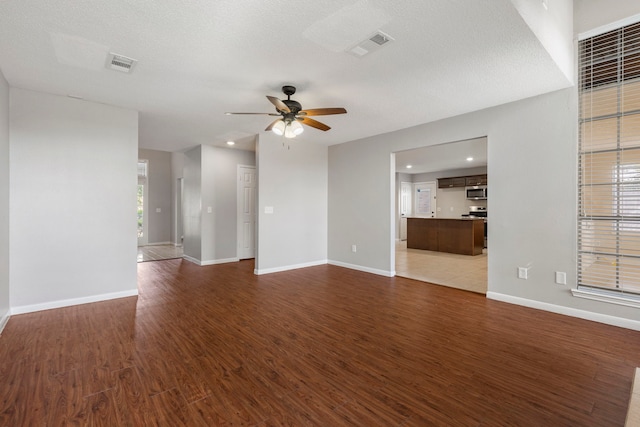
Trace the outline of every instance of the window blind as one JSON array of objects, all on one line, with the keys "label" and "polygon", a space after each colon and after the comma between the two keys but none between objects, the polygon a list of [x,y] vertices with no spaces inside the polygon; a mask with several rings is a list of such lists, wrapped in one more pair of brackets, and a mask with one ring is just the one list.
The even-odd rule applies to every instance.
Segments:
[{"label": "window blind", "polygon": [[579,46],[579,101],[578,228],[578,289],[594,289],[637,297],[640,293],[640,23],[636,23],[580,41]]}]

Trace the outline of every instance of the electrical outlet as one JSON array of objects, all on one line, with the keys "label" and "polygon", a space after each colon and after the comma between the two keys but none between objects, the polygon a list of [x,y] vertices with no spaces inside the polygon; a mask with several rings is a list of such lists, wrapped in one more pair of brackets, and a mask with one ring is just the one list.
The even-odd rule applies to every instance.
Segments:
[{"label": "electrical outlet", "polygon": [[555,272],[555,282],[558,284],[565,285],[567,284],[566,277],[566,272]]},{"label": "electrical outlet", "polygon": [[518,278],[521,279],[528,279],[528,267],[518,267]]},{"label": "electrical outlet", "polygon": [[354,243],[351,248],[352,252],[355,252],[353,253],[357,252],[357,247]]}]

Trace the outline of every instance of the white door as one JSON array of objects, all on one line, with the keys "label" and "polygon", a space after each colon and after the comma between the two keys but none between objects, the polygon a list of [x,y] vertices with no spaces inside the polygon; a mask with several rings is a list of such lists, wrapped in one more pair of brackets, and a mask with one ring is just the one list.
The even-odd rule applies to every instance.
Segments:
[{"label": "white door", "polygon": [[238,166],[238,195],[237,199],[238,211],[238,227],[237,231],[238,249],[238,258],[241,259],[255,258],[256,212],[256,199],[257,191],[255,166]]},{"label": "white door", "polygon": [[434,219],[436,211],[436,182],[423,182],[421,183],[414,183],[413,188],[414,186],[414,211],[413,215],[417,217],[430,217]]}]

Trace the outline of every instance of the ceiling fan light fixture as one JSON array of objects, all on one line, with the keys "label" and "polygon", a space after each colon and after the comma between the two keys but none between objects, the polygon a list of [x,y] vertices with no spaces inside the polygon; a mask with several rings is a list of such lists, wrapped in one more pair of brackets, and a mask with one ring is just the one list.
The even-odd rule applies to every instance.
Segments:
[{"label": "ceiling fan light fixture", "polygon": [[286,125],[284,121],[285,120],[279,120],[272,128],[272,130],[276,135],[281,136],[284,134],[285,134],[285,129]]},{"label": "ceiling fan light fixture", "polygon": [[289,126],[294,135],[295,136],[299,135],[303,133],[304,129],[301,123],[295,120],[291,122],[290,126]]},{"label": "ceiling fan light fixture", "polygon": [[295,138],[296,135],[293,130],[291,125],[287,125],[284,134],[285,138]]}]

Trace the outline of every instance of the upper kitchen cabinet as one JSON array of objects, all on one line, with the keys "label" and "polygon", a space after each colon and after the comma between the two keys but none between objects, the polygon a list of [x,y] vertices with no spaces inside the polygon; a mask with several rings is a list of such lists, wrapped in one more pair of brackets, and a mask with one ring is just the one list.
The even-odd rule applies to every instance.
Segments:
[{"label": "upper kitchen cabinet", "polygon": [[466,182],[465,186],[470,186],[487,185],[488,182],[486,173],[482,175],[478,175],[470,176],[465,177]]},{"label": "upper kitchen cabinet", "polygon": [[445,188],[464,187],[467,185],[466,182],[466,177],[452,177],[450,178],[439,178],[438,181],[438,188]]}]

